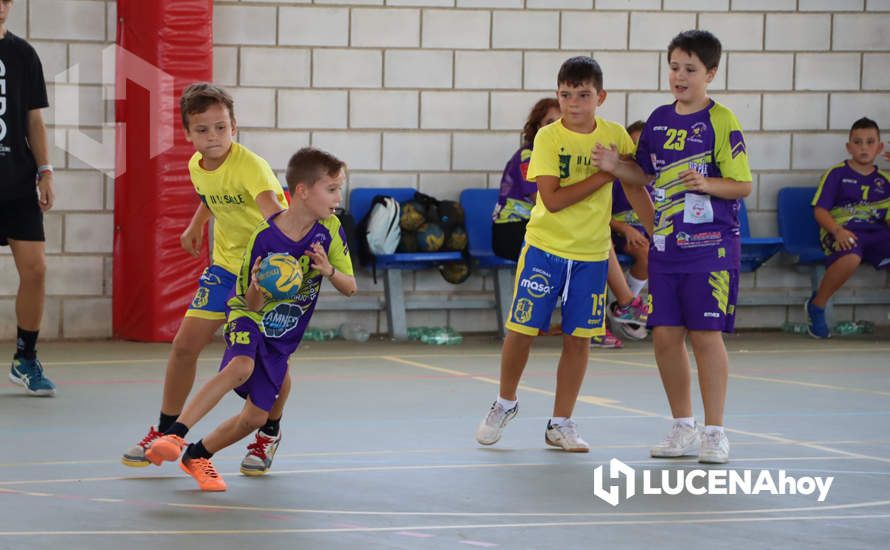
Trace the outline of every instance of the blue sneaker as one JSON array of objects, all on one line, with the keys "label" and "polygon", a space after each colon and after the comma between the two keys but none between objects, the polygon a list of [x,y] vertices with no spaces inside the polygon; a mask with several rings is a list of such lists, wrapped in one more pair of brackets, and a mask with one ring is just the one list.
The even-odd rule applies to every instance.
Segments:
[{"label": "blue sneaker", "polygon": [[823,339],[831,338],[830,330],[826,321],[824,309],[813,305],[811,302],[815,295],[814,293],[805,303],[804,307],[808,320],[808,334],[814,338]]},{"label": "blue sneaker", "polygon": [[37,358],[31,359],[13,358],[9,379],[13,382],[24,387],[26,392],[35,396],[54,396],[56,392],[55,386],[49,379],[44,376],[41,362]]}]

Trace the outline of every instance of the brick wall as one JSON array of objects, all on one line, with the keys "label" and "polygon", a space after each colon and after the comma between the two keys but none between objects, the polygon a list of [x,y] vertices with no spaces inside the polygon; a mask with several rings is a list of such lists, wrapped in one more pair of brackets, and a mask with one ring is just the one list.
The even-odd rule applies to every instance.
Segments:
[{"label": "brick wall", "polygon": [[[890,131],[890,2],[883,0],[308,0],[220,0],[215,3],[215,76],[235,94],[241,141],[266,158],[279,173],[296,147],[310,144],[332,150],[351,164],[350,186],[412,186],[442,198],[456,198],[463,187],[497,187],[504,163],[519,144],[519,131],[534,100],[552,93],[557,66],[570,54],[593,54],[603,65],[609,96],[600,113],[623,124],[646,116],[653,107],[669,101],[665,44],[680,30],[696,27],[714,31],[726,49],[711,94],[734,110],[746,129],[755,187],[747,202],[754,236],[776,235],[776,192],[786,185],[816,185],[821,170],[843,158],[847,129],[854,119],[867,114]],[[49,266],[48,296],[43,333],[50,337],[109,336],[112,214],[112,180],[61,148],[53,148],[58,204],[47,218]],[[42,58],[53,104],[47,115],[52,128],[85,132],[95,138],[112,113],[103,98],[100,51],[114,39],[115,2],[99,0],[16,0],[9,28],[32,41]],[[806,289],[810,281],[780,256],[756,273],[743,276],[742,289]],[[495,318],[492,312],[464,311],[409,311],[409,324],[449,324],[461,330],[494,330]],[[436,272],[405,273],[408,293],[433,294],[489,292],[493,281],[477,273],[459,288],[446,284]],[[0,249],[0,338],[14,335],[15,270],[7,249]],[[798,306],[741,308],[739,326],[775,326],[801,317]],[[317,312],[316,326],[335,325],[348,317],[375,330],[385,330],[385,315],[376,312]],[[836,307],[836,318],[861,318],[887,322],[887,306]],[[887,274],[862,267],[848,288],[888,288]],[[358,281],[363,292],[380,293],[383,287],[362,275]],[[55,76],[79,63],[77,84],[71,74],[55,85]]]}]

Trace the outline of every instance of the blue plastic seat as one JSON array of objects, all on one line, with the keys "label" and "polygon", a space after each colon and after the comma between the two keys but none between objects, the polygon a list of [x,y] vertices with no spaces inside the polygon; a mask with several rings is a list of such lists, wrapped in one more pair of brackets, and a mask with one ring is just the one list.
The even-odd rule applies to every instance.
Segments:
[{"label": "blue plastic seat", "polygon": [[780,237],[751,237],[749,224],[745,202],[740,200],[739,218],[741,241],[741,254],[740,271],[745,272],[753,272],[776,254],[782,250],[784,239]]},{"label": "blue plastic seat", "polygon": [[795,257],[797,263],[801,265],[822,265],[825,261],[825,256],[819,241],[819,228],[813,214],[811,203],[816,191],[816,187],[787,187],[779,190],[777,211],[779,231],[784,240],[784,248],[787,253]]}]

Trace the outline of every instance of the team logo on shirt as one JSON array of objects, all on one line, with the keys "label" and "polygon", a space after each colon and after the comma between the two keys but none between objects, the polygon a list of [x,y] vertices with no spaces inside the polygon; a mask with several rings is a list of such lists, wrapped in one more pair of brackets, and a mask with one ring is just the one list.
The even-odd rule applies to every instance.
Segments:
[{"label": "team logo on shirt", "polygon": [[[559,159],[560,179],[565,179],[570,176],[571,154],[558,154]],[[561,153],[565,152],[565,148],[561,149]]]},{"label": "team logo on shirt", "polygon": [[691,128],[691,132],[687,139],[689,142],[703,143],[703,137],[707,130],[707,125],[703,122],[696,122]]},{"label": "team logo on shirt", "polygon": [[275,308],[270,311],[266,312],[263,316],[262,324],[265,336],[272,338],[280,338],[297,326],[300,319],[304,314],[308,308],[291,303],[280,303]]}]

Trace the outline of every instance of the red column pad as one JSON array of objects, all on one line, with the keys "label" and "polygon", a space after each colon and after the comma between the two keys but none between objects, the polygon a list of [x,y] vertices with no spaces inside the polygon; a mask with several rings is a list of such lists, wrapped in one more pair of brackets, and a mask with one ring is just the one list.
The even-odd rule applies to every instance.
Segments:
[{"label": "red column pad", "polygon": [[187,163],[194,150],[184,138],[178,106],[178,99],[184,87],[195,81],[212,80],[212,0],[117,0],[118,22],[116,68],[117,175],[115,181],[113,304],[113,332],[116,337],[141,341],[172,341],[183,315],[197,287],[197,279],[209,260],[206,238],[202,256],[196,259],[186,254],[180,246],[179,237],[200,202],[189,181]]}]

